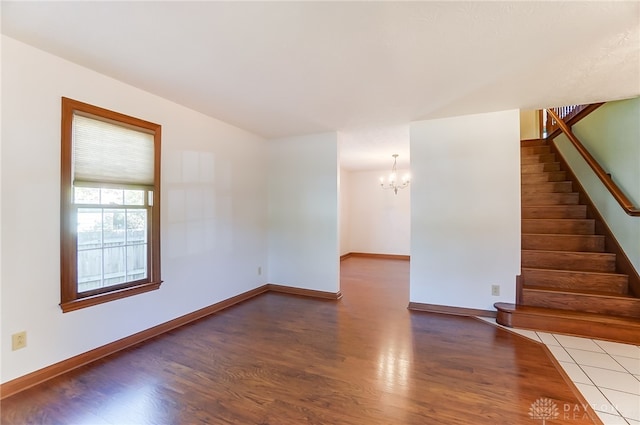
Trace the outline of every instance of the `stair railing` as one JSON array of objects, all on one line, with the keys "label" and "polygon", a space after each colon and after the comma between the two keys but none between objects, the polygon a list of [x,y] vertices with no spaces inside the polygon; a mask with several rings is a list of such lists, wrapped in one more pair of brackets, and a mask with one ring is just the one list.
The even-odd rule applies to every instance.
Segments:
[{"label": "stair railing", "polygon": [[[572,131],[565,121],[555,110],[564,108],[551,108],[546,110],[547,113],[550,118],[547,122],[553,120],[555,124],[567,137],[587,163],[627,214],[636,217],[640,216],[640,208],[636,207],[600,165],[579,140]],[[573,113],[574,109],[564,116],[567,117],[570,113],[573,116],[577,115],[580,111]],[[549,131],[547,134],[551,134]]]},{"label": "stair railing", "polygon": [[[561,119],[570,127],[596,109],[605,103],[593,103],[595,104],[572,105],[560,107],[552,108],[557,117]],[[545,138],[549,137],[553,138],[562,132],[557,119],[552,116],[545,110],[541,110],[542,114],[542,132]]]},{"label": "stair railing", "polygon": [[[551,108],[555,113],[555,115],[566,122],[575,116],[589,105],[570,105],[561,107]],[[560,128],[558,121],[554,116],[547,113],[548,117],[545,123],[546,134],[550,134],[554,131]]]}]

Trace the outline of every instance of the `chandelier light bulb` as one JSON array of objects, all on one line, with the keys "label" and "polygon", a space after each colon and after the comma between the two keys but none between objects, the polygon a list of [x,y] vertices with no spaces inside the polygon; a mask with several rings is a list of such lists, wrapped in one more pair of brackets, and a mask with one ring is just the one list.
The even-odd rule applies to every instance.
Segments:
[{"label": "chandelier light bulb", "polygon": [[392,156],[394,160],[391,172],[389,176],[389,179],[387,184],[384,183],[384,177],[380,177],[380,184],[383,189],[392,189],[397,196],[397,194],[399,189],[403,189],[409,186],[410,178],[410,174],[405,174],[402,178],[402,184],[396,184],[397,174],[397,160],[398,154],[393,154]]}]

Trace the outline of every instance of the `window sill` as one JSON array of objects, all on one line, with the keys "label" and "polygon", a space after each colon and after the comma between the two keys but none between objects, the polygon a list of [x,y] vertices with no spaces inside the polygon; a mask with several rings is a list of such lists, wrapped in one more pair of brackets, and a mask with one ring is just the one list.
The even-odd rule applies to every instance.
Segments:
[{"label": "window sill", "polygon": [[110,292],[82,298],[60,303],[61,310],[65,313],[84,308],[139,294],[159,289],[162,281],[157,282],[150,282]]}]

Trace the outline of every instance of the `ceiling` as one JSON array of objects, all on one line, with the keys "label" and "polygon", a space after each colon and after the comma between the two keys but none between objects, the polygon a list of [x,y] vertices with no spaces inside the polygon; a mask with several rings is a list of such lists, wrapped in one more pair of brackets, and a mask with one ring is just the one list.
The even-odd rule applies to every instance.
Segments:
[{"label": "ceiling", "polygon": [[268,138],[332,131],[340,132],[342,164],[351,170],[390,167],[392,153],[400,153],[399,168],[409,159],[408,123],[417,120],[509,109],[526,109],[627,98],[640,95],[640,2],[522,2],[372,2],[302,1],[288,2],[140,1],[110,2],[82,1],[2,2],[2,33],[150,92]]}]

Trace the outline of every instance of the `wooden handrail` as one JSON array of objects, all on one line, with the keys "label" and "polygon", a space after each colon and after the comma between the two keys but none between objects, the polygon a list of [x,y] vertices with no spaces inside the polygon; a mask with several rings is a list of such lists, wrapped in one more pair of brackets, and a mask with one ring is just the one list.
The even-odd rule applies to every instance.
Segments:
[{"label": "wooden handrail", "polygon": [[597,161],[581,143],[564,120],[559,117],[553,109],[547,109],[547,113],[557,122],[557,124],[577,150],[582,156],[598,177],[627,214],[636,217],[640,216],[640,208],[634,206],[627,196],[622,191],[600,165]]}]

